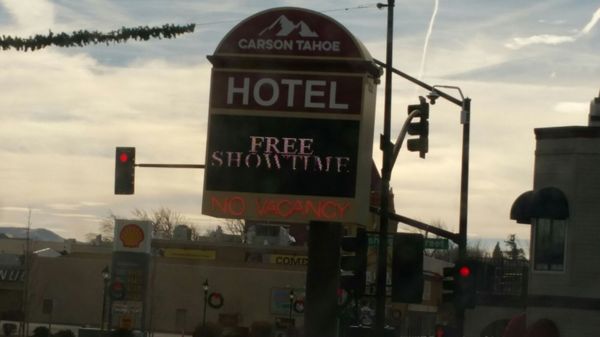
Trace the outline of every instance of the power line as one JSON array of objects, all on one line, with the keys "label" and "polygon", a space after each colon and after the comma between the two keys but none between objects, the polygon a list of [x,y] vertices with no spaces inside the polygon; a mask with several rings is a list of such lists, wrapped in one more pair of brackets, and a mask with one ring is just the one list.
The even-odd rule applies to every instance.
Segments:
[{"label": "power line", "polygon": [[377,8],[377,3],[371,3],[373,4],[368,4],[360,5],[353,7],[349,7],[333,9],[320,11],[322,13],[340,11],[349,11],[351,10],[362,9]]},{"label": "power line", "polygon": [[[369,4],[358,5],[353,7],[348,7],[338,8],[323,10],[317,10],[317,12],[324,13],[344,11],[348,11],[364,9],[377,8],[377,3],[373,3]],[[207,26],[241,21],[241,19],[226,19],[228,20],[210,21],[207,22],[193,23],[197,26]]]}]

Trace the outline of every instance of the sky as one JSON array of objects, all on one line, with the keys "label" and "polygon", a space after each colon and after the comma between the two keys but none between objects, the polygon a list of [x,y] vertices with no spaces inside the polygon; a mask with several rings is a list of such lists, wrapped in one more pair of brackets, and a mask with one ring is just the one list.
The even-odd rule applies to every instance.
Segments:
[{"label": "sky", "polygon": [[[100,222],[112,213],[126,219],[134,208],[149,210],[168,207],[203,229],[213,228],[223,221],[201,215],[203,170],[137,168],[135,196],[113,195],[115,146],[136,146],[138,162],[203,164],[205,154],[211,65],[205,57],[213,53],[219,41],[242,19],[265,9],[286,6],[308,8],[332,17],[362,41],[373,57],[385,61],[386,29],[386,10],[376,9],[376,2],[352,1],[209,1],[157,0],[99,1],[0,0],[0,34],[26,38],[32,35],[74,31],[82,29],[106,31],[127,27],[196,23],[196,31],[177,38],[71,48],[50,47],[33,52],[0,50],[0,226],[26,227],[30,210],[32,228],[47,228],[64,237],[84,240],[87,233],[98,232]],[[516,1],[466,0],[444,1],[396,0],[394,31],[393,66],[432,85],[459,86],[463,95],[472,99],[469,207],[469,237],[473,239],[503,239],[511,232],[526,241],[530,227],[509,220],[511,203],[533,184],[535,140],[533,128],[587,124],[590,99],[598,95],[600,74],[600,26],[600,2],[583,0]],[[424,161],[416,153],[401,151],[391,179],[397,213],[429,223],[441,223],[449,230],[458,231],[462,128],[459,107],[441,99],[431,106],[429,153]],[[392,93],[392,139],[396,138],[406,114],[406,105],[418,103],[418,96],[428,92],[395,75]],[[378,85],[375,139],[382,132],[384,85]],[[381,154],[378,140],[373,142],[373,158],[381,168]],[[447,90],[450,95],[461,97],[457,90]]]}]

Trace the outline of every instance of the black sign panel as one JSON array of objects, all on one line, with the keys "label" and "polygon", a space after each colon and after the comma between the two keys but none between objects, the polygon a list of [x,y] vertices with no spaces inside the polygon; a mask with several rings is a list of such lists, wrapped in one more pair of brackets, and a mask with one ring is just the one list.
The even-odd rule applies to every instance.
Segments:
[{"label": "black sign panel", "polygon": [[208,160],[206,168],[205,190],[219,191],[343,197],[354,197],[359,137],[359,120],[316,119],[298,118],[248,116],[214,114],[211,118],[211,130],[208,142]]}]

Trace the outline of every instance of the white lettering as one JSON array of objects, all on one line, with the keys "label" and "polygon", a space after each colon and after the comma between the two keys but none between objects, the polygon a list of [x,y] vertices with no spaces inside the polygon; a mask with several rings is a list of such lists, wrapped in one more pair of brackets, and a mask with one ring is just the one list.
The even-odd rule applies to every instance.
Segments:
[{"label": "white lettering", "polygon": [[306,80],[305,100],[304,105],[309,108],[324,108],[326,104],[317,102],[313,102],[312,97],[323,97],[325,93],[324,91],[318,91],[312,88],[315,86],[325,86],[326,82],[321,80]]},{"label": "white lettering", "polygon": [[[253,92],[254,96],[254,100],[261,106],[268,106],[272,105],[276,102],[279,97],[279,87],[277,83],[272,79],[268,78],[264,78],[257,81],[254,88]],[[272,89],[272,95],[270,99],[264,100],[260,95],[261,87],[266,84],[270,85]]]},{"label": "white lettering", "polygon": [[[263,78],[229,76],[227,79],[227,92],[223,103],[227,106],[247,106],[251,105],[263,107],[297,108],[327,109],[338,110],[349,110],[348,95],[341,96],[344,88],[344,82],[338,79],[334,80],[317,79],[279,78],[261,77]],[[342,83],[340,86],[340,94],[338,97],[338,80]],[[356,94],[360,95],[360,91]]]},{"label": "white lettering", "polygon": [[337,90],[337,83],[333,80],[330,85],[329,102],[329,107],[335,109],[343,109],[347,110],[348,108],[348,104],[338,103],[336,102]]},{"label": "white lettering", "polygon": [[250,78],[244,78],[243,82],[243,87],[239,88],[234,87],[235,83],[234,82],[234,77],[229,77],[228,79],[227,100],[227,104],[231,105],[233,102],[234,94],[242,94],[242,105],[248,105],[249,100],[249,96]]},{"label": "white lettering", "polygon": [[288,86],[288,88],[287,107],[292,107],[294,103],[295,94],[295,86],[300,84],[301,86],[302,82],[301,80],[287,79],[283,79],[282,78],[281,83]]}]

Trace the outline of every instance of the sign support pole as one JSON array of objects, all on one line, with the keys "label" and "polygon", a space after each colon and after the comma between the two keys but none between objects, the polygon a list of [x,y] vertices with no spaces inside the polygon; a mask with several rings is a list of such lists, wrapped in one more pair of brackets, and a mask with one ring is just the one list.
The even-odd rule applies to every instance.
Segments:
[{"label": "sign support pole", "polygon": [[391,127],[392,70],[393,48],[393,13],[395,5],[395,0],[388,0],[387,7],[387,34],[386,57],[385,85],[384,126],[380,147],[383,153],[380,207],[379,246],[378,250],[376,288],[376,307],[375,328],[377,336],[383,336],[385,325],[385,315],[387,272],[387,241],[389,218],[388,220],[389,198],[389,190],[391,171],[391,152],[392,148],[390,139]]},{"label": "sign support pole", "polygon": [[337,292],[339,281],[339,269],[341,234],[342,223],[312,221],[309,225],[308,256],[308,264],[306,278],[306,297],[305,318],[306,336],[337,337]]}]

